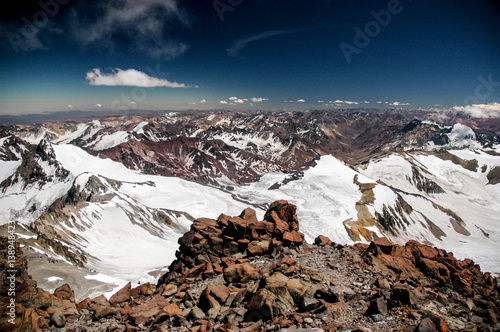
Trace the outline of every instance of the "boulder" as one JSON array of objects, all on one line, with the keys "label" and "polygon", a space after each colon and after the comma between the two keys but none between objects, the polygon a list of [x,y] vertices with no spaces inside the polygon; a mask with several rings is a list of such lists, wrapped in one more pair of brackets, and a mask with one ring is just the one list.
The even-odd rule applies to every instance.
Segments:
[{"label": "boulder", "polygon": [[332,245],[333,242],[327,237],[322,235],[319,235],[314,241],[315,244],[317,245],[321,245],[328,246]]},{"label": "boulder", "polygon": [[223,273],[225,281],[229,283],[245,283],[251,280],[255,280],[259,278],[260,274],[259,268],[249,263],[244,263],[242,264],[235,264],[225,268]]},{"label": "boulder", "polygon": [[112,304],[117,304],[122,303],[129,300],[131,297],[131,282],[129,282],[121,289],[112,296],[109,301]]},{"label": "boulder", "polygon": [[66,319],[62,312],[59,310],[55,310],[55,311],[51,316],[50,320],[50,324],[55,326],[56,327],[61,328],[65,326],[66,324]]}]

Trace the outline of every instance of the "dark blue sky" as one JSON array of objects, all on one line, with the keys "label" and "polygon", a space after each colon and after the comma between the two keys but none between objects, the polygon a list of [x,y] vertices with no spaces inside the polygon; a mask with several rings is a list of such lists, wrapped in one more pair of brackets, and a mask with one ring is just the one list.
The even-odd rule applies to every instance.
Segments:
[{"label": "dark blue sky", "polygon": [[500,102],[500,38],[500,2],[492,0],[377,1],[371,0],[313,0],[309,1],[253,0],[137,0],[109,1],[44,0],[39,1],[19,1],[0,15],[0,114],[34,113],[73,110],[142,109],[146,110],[189,109],[322,109],[364,107],[418,108],[463,106],[467,104]]}]

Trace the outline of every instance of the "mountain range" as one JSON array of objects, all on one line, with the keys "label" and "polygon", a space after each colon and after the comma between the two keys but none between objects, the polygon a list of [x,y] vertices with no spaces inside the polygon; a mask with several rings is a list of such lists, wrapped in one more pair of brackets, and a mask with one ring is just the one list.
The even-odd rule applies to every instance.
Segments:
[{"label": "mountain range", "polygon": [[412,239],[450,251],[459,259],[469,258],[480,264],[482,271],[499,275],[500,258],[491,254],[500,251],[500,119],[474,119],[465,114],[434,112],[387,110],[310,111],[298,112],[244,112],[215,110],[204,112],[167,112],[163,114],[93,117],[4,126],[0,130],[0,220],[2,234],[6,234],[8,221],[16,220],[16,233],[29,262],[30,273],[42,288],[53,291],[63,283],[69,283],[79,299],[104,293],[110,296],[126,284],[155,283],[175,258],[179,238],[189,230],[193,220],[203,217],[216,219],[219,214],[236,215],[248,206],[254,209],[259,220],[263,219],[270,203],[283,198],[297,206],[297,212],[306,241],[312,243],[320,234],[339,244],[368,243],[384,236],[393,243],[403,245]]}]

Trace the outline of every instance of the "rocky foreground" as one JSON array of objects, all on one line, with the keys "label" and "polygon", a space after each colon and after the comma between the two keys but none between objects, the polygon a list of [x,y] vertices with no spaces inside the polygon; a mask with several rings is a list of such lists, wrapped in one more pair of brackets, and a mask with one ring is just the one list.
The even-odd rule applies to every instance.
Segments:
[{"label": "rocky foreground", "polygon": [[[488,273],[482,273],[472,260],[457,260],[451,253],[412,241],[403,246],[391,244],[384,238],[375,239],[370,245],[343,246],[333,243],[326,237],[319,236],[313,245],[305,243],[296,214],[296,207],[283,200],[272,203],[262,222],[257,220],[255,211],[246,208],[238,217],[222,215],[217,219],[197,219],[189,231],[179,241],[180,247],[168,272],[160,278],[158,285],[144,284],[132,289],[129,283],[108,300],[103,296],[75,303],[74,294],[68,285],[61,286],[52,294],[37,287],[27,272],[27,263],[16,243],[17,259],[14,267],[8,265],[8,238],[0,238],[1,287],[0,292],[0,330],[9,331],[281,331],[300,329],[307,331],[388,331],[393,330],[416,331],[500,331],[500,298],[497,280]],[[15,321],[9,322],[10,282],[8,270],[16,270]]]}]

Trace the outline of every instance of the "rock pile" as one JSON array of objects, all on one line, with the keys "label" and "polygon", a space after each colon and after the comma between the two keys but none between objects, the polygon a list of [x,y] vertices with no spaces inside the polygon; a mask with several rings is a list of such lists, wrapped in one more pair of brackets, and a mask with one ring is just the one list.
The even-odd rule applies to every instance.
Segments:
[{"label": "rock pile", "polygon": [[[16,308],[18,315],[13,331],[47,330],[92,331],[283,331],[297,329],[308,331],[366,330],[379,331],[403,330],[408,331],[491,331],[500,329],[499,316],[500,300],[497,280],[487,273],[483,274],[471,260],[456,260],[451,253],[412,241],[403,246],[393,244],[384,238],[375,240],[368,245],[341,246],[322,236],[317,237],[314,245],[306,244],[300,231],[295,207],[285,201],[277,201],[271,205],[262,222],[257,220],[254,210],[246,209],[237,218],[221,215],[217,220],[199,219],[194,222],[190,231],[181,238],[177,258],[171,265],[168,272],[160,278],[158,285],[144,284],[132,289],[130,282],[108,300],[102,296],[75,304],[72,290],[67,286],[60,287],[52,294],[39,289],[26,272],[26,261],[17,267],[21,272],[18,280],[22,296]],[[5,303],[6,278],[2,275],[1,301]],[[12,328],[5,320],[6,314],[2,312],[0,329]]]},{"label": "rock pile", "polygon": [[299,227],[295,206],[285,201],[275,201],[270,207],[264,217],[264,221],[258,221],[254,209],[246,208],[239,216],[231,217],[223,214],[216,220],[203,218],[195,220],[191,228],[179,241],[180,248],[176,253],[177,259],[171,264],[169,273],[160,278],[158,286],[171,282],[191,282],[221,274],[225,268],[237,263],[244,263],[258,256],[270,254],[274,256],[285,246],[291,248],[301,246],[304,242],[304,235],[298,231]]}]

